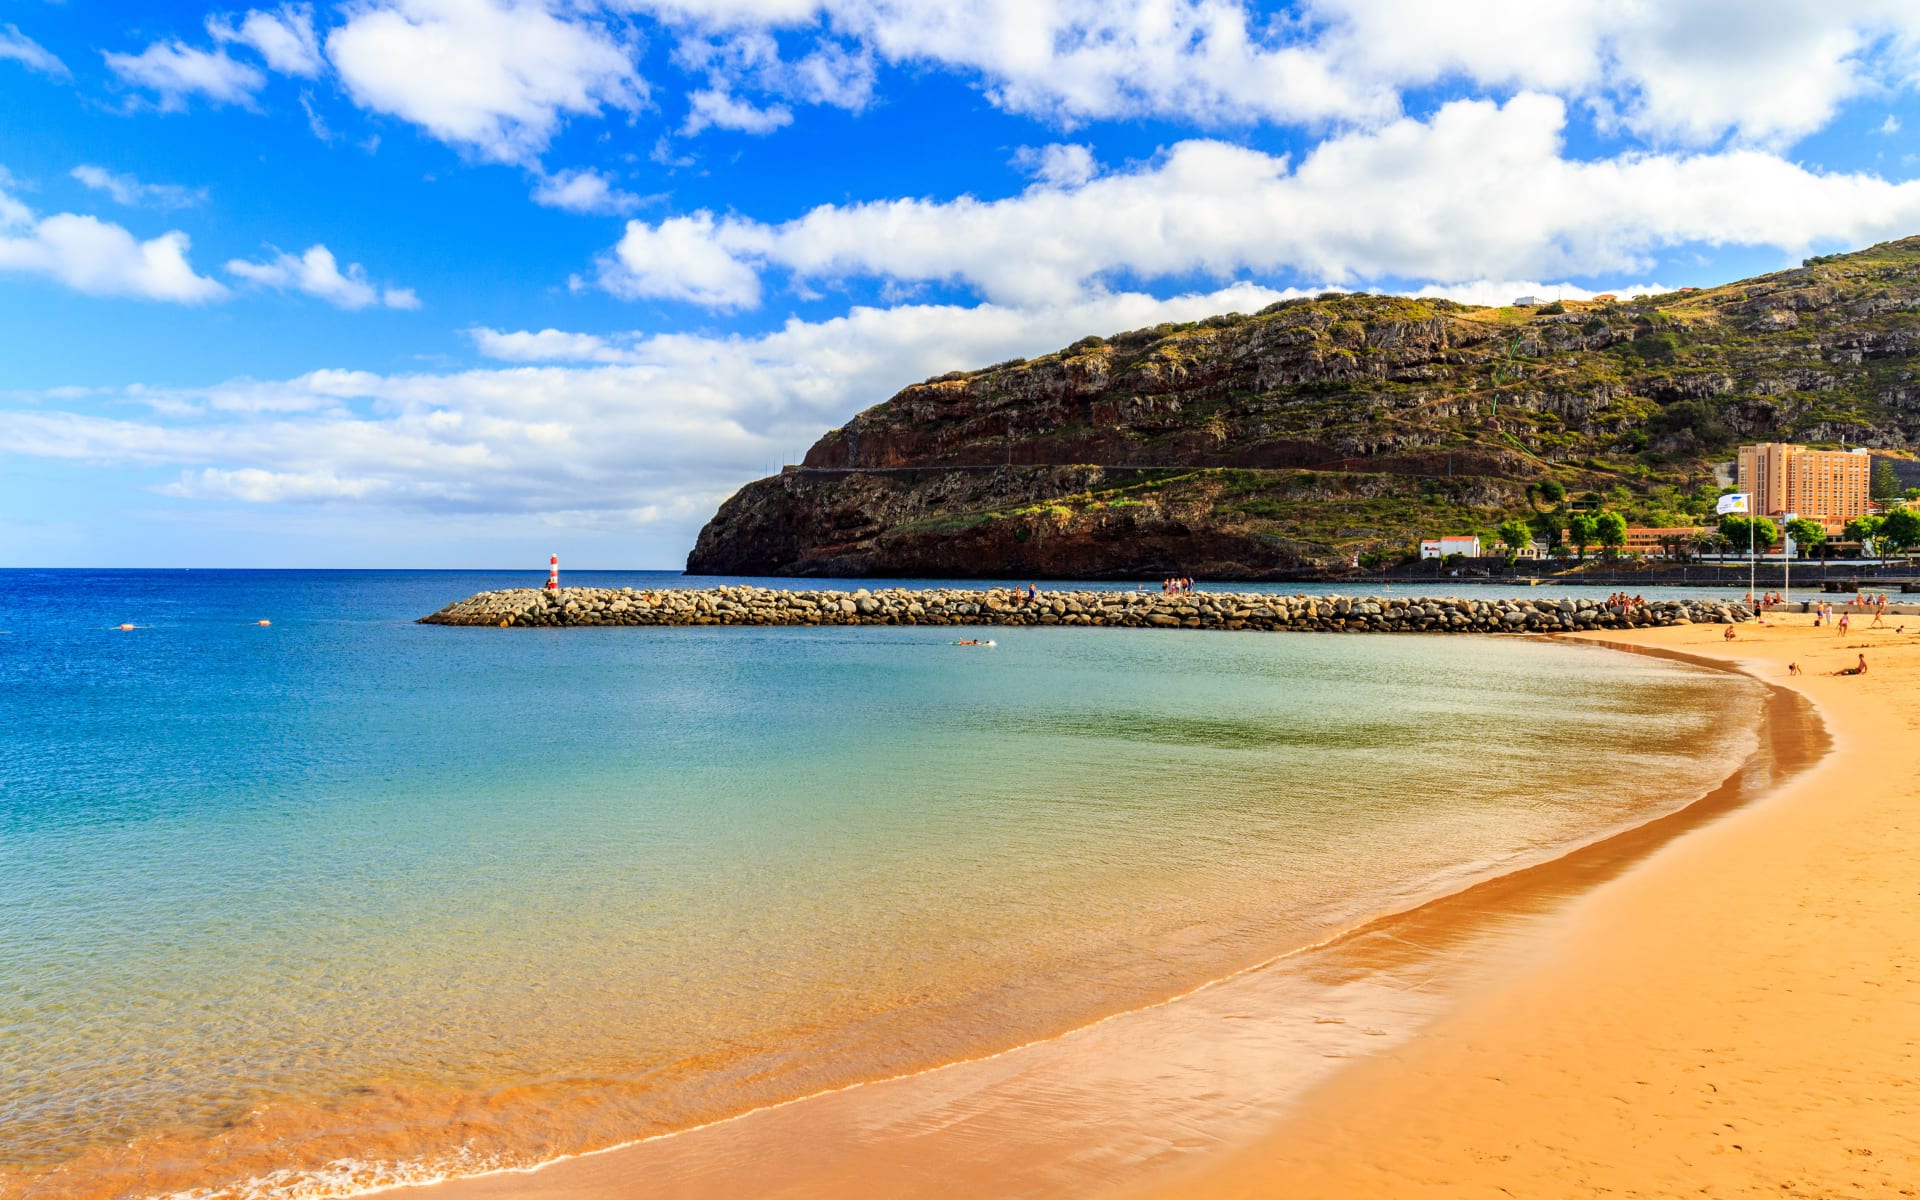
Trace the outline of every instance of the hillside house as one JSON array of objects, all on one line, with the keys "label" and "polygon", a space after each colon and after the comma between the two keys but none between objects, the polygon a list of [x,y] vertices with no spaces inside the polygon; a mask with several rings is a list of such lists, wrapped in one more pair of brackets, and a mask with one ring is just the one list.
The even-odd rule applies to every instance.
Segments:
[{"label": "hillside house", "polygon": [[1482,557],[1481,541],[1478,536],[1464,535],[1460,536],[1445,536],[1433,539],[1424,539],[1420,544],[1420,556],[1422,560],[1441,559],[1456,554],[1469,558]]}]

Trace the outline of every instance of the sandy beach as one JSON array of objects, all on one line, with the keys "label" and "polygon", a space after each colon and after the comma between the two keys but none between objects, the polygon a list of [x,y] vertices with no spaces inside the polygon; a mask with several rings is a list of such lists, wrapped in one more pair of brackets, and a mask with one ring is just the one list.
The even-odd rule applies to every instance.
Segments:
[{"label": "sandy beach", "polygon": [[[1847,638],[1799,625],[1743,626],[1730,644],[1719,625],[1601,634],[1599,640],[1727,662],[1811,700],[1832,736],[1832,752],[1780,787],[1736,782],[1686,812],[1373,926],[1285,972],[1258,971],[1170,1003],[987,1060],[850,1090],[541,1170],[466,1180],[433,1189],[448,1196],[935,1195],[1118,1196],[1181,1200],[1227,1196],[1912,1195],[1920,1176],[1920,869],[1911,850],[1920,827],[1920,764],[1905,696],[1920,677],[1918,631],[1858,630]],[[1352,1020],[1329,1022],[1288,986],[1338,981]],[[1865,678],[1830,676],[1865,650],[1873,667]],[[1769,736],[1795,736],[1786,715]],[[1807,706],[1781,692],[1780,711]]]},{"label": "sandy beach", "polygon": [[[1675,842],[1571,906],[1557,935],[1528,963],[1397,1048],[1337,1075],[1268,1139],[1148,1194],[1156,1197],[1885,1196],[1920,1194],[1920,798],[1920,744],[1913,698],[1920,673],[1920,625],[1839,635],[1797,614],[1724,643],[1720,628],[1694,627],[1608,636],[1734,662],[1766,681],[1798,689],[1815,702],[1836,739],[1833,754],[1774,796]],[[1833,677],[1864,652],[1871,668],[1865,677]]]}]

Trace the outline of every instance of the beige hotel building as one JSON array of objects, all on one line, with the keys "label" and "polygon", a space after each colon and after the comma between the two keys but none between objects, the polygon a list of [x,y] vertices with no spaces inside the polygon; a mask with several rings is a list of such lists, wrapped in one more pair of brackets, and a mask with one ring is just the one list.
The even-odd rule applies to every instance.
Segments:
[{"label": "beige hotel building", "polygon": [[1774,516],[1791,512],[1807,518],[1845,521],[1868,513],[1871,478],[1871,456],[1866,450],[1822,451],[1791,443],[1768,443],[1739,447],[1737,467],[1737,490],[1751,495],[1755,514]]}]

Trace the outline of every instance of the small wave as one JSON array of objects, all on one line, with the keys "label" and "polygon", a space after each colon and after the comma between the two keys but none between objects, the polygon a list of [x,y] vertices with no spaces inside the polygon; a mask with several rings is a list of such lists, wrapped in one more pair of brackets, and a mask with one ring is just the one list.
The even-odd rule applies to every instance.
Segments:
[{"label": "small wave", "polygon": [[285,1168],[242,1180],[163,1194],[158,1200],[339,1200],[400,1187],[440,1183],[448,1180],[533,1165],[514,1156],[480,1151],[465,1145],[453,1151],[403,1162],[383,1162],[347,1157],[309,1168]]}]

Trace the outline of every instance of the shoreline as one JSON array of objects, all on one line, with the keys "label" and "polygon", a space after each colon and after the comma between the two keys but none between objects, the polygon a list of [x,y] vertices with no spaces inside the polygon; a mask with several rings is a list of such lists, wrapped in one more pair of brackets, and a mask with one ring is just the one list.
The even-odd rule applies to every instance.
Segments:
[{"label": "shoreline", "polygon": [[[1893,630],[1855,630],[1851,637],[1778,620],[1724,645],[1707,630],[1674,629],[1578,640],[1717,662],[1803,696],[1816,707],[1834,739],[1829,755],[1761,801],[1670,844],[1577,901],[1528,963],[1458,1005],[1395,1053],[1372,1058],[1309,1093],[1299,1111],[1242,1151],[1194,1164],[1182,1179],[1125,1190],[1135,1200],[1388,1196],[1439,1200],[1496,1195],[1912,1196],[1920,1167],[1920,934],[1910,916],[1920,877],[1912,852],[1920,826],[1913,719],[1899,706],[1920,676],[1920,642]],[[1865,678],[1830,675],[1863,652],[1872,666]]]},{"label": "shoreline", "polygon": [[[474,1200],[499,1196],[610,1197],[636,1194],[635,1179],[655,1181],[642,1194],[695,1197],[758,1194],[825,1196],[864,1186],[894,1196],[935,1195],[966,1178],[977,1194],[1000,1194],[1017,1178],[1021,1195],[1131,1194],[1141,1173],[1166,1181],[1202,1162],[1229,1162],[1281,1124],[1305,1096],[1383,1048],[1419,1040],[1419,1028],[1535,948],[1542,931],[1517,936],[1516,926],[1552,923],[1558,911],[1693,832],[1765,800],[1827,751],[1825,729],[1801,695],[1769,685],[1761,716],[1762,745],[1712,790],[1674,809],[1424,902],[1334,933],[1330,937],[1143,1008],[1122,1012],[1053,1038],[895,1078],[866,1082],[550,1163],[432,1183],[436,1200]],[[1291,1029],[1250,1051],[1271,1073],[1291,1076],[1276,1091],[1259,1079],[1238,1081],[1264,1093],[1182,1147],[1139,1156],[1158,1141],[1138,1096],[1116,1105],[1094,1093],[1128,1088],[1133,1068],[1111,1068],[1146,1045],[1162,1070],[1190,1059],[1217,1060],[1223,1047],[1208,1026],[1221,1007],[1254,1007]],[[1306,981],[1380,992],[1355,1006],[1362,1027],[1311,1012],[1318,1002],[1297,986]],[[1090,1178],[1050,1163],[1066,1149],[1098,1158],[1107,1137],[1132,1148],[1118,1150],[1128,1169]],[[1052,1107],[1038,1131],[1011,1118],[1043,1101]],[[1727,671],[1725,660],[1653,651],[1656,655]],[[1409,975],[1422,977],[1416,1003],[1391,994]],[[1193,1086],[1216,1084],[1216,1065],[1186,1081]],[[1057,1105],[1070,1092],[1075,1121],[1061,1120]],[[1634,646],[1577,639],[1596,648],[1645,652]],[[1247,1037],[1236,1033],[1235,1057],[1248,1056]],[[1443,986],[1432,978],[1448,970],[1457,976]],[[1464,970],[1452,959],[1484,959]]]}]

